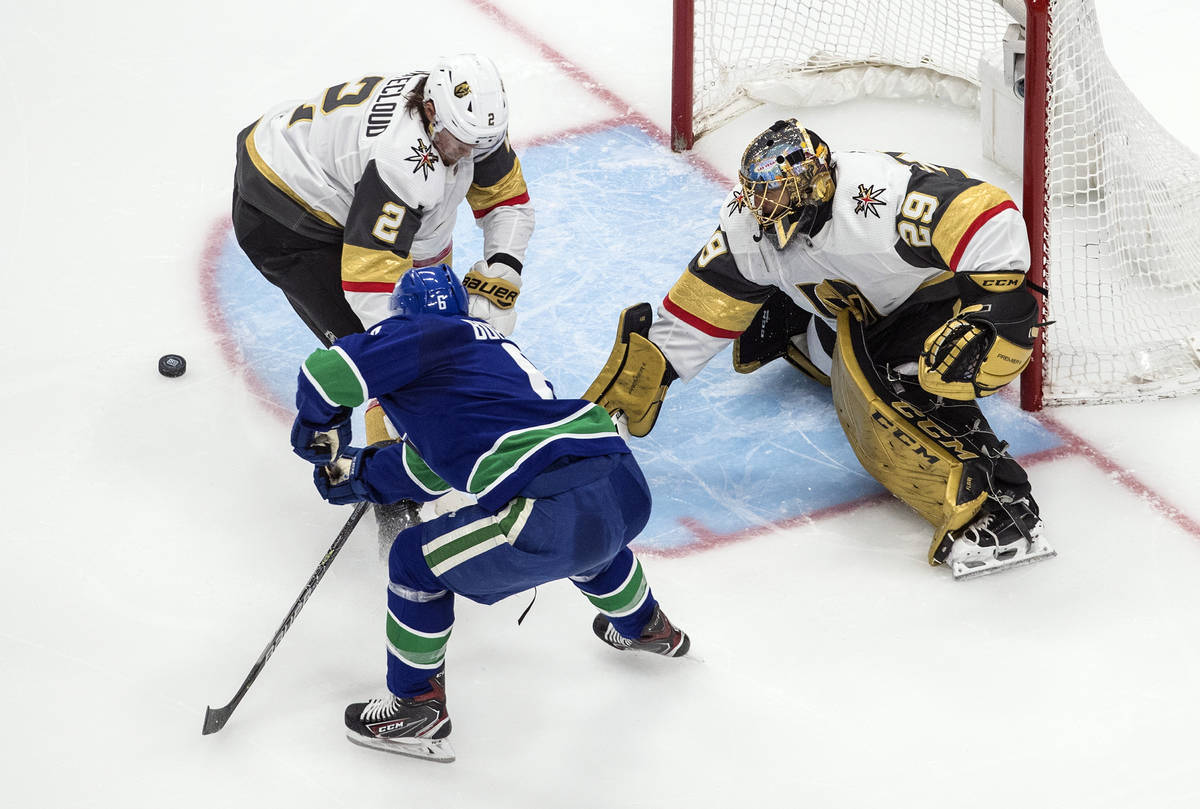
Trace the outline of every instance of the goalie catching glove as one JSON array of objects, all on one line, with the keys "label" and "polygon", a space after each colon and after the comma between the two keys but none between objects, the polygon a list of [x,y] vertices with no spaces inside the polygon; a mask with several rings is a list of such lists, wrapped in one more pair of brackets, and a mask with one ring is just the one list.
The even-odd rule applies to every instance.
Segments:
[{"label": "goalie catching glove", "polygon": [[515,303],[519,295],[522,282],[520,274],[507,265],[497,263],[489,265],[486,261],[477,261],[463,278],[463,284],[468,294],[468,314],[472,317],[482,319],[506,336],[510,336],[515,326],[516,316]]},{"label": "goalie catching glove", "polygon": [[656,420],[668,387],[678,376],[658,347],[647,338],[654,311],[648,303],[640,303],[624,310],[620,316],[615,344],[602,370],[582,397],[606,408],[611,415],[624,414],[630,435],[641,437],[649,433]]},{"label": "goalie catching glove", "polygon": [[1018,376],[1029,363],[1038,329],[1036,322],[1038,311],[1037,301],[1026,289],[989,295],[964,307],[961,301],[955,305],[956,315],[927,338],[919,360],[918,380],[922,388],[933,394],[964,401],[991,395]]}]

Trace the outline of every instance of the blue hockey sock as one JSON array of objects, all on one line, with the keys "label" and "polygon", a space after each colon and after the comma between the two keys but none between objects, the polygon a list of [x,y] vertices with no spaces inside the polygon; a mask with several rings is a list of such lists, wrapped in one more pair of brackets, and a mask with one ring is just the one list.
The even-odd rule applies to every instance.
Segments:
[{"label": "blue hockey sock", "polygon": [[599,611],[606,616],[617,631],[628,638],[638,638],[657,606],[638,558],[626,546],[602,572],[584,580],[572,577],[572,581],[586,596]]}]

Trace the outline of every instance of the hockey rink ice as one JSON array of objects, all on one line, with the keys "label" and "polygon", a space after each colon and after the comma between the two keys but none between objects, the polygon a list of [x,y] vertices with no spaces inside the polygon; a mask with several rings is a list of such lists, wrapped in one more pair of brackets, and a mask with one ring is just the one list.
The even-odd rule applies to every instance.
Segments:
[{"label": "hockey rink ice", "polygon": [[[1199,805],[1200,559],[1200,399],[1024,413],[1007,393],[984,404],[993,425],[1027,464],[1057,560],[963,583],[924,562],[931,529],[858,467],[825,391],[780,362],[743,377],[722,353],[693,383],[672,385],[655,433],[632,443],[655,494],[655,516],[636,545],[663,609],[692,637],[692,653],[678,661],[618,654],[591,635],[592,607],[563,581],[544,586],[520,627],[530,593],[484,608],[460,598],[446,669],[456,762],[447,766],[366,750],[344,740],[344,706],[384,693],[386,575],[372,517],[365,518],[223,731],[202,737],[203,710],[231,699],[352,509],[323,503],[287,442],[296,367],[316,343],[233,243],[227,217],[236,133],[273,103],[369,73],[420,69],[442,53],[478,50],[496,59],[510,93],[512,134],[537,212],[514,339],[565,396],[578,396],[604,362],[623,306],[659,300],[712,229],[746,141],[777,118],[794,114],[837,149],[897,149],[995,181],[1020,200],[1020,180],[981,157],[974,113],[933,103],[866,100],[815,109],[758,108],[702,140],[689,157],[669,152],[670,3],[451,0],[439,4],[183,3],[170,7],[124,0],[105,6],[74,1],[8,10],[0,37],[3,209],[5,420],[8,432],[0,596],[0,805],[16,807],[417,807],[547,809],[563,807],[912,807],[1194,807]],[[1109,55],[1137,96],[1183,142],[1200,151],[1200,111],[1170,88],[1195,85],[1192,39],[1200,10],[1171,0],[1096,0]],[[459,272],[476,260],[482,241],[464,205],[454,240]],[[161,354],[184,354],[188,373],[168,380],[155,371]]]}]

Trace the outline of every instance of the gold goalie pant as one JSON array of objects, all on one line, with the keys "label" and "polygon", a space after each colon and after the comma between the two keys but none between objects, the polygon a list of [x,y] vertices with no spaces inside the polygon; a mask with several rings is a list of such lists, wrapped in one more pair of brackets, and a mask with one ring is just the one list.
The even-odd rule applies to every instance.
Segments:
[{"label": "gold goalie pant", "polygon": [[932,565],[940,563],[935,555],[947,532],[964,526],[976,515],[992,491],[1027,493],[1030,487],[1025,472],[1005,450],[974,401],[941,402],[915,384],[885,370],[871,361],[870,339],[862,324],[847,311],[840,314],[831,375],[832,393],[839,420],[861,465],[893,494],[913,508],[936,528],[928,557]]}]

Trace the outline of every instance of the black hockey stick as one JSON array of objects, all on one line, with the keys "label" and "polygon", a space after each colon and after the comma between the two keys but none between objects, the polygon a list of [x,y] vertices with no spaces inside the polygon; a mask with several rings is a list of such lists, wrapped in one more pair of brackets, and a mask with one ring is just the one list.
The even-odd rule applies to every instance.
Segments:
[{"label": "black hockey stick", "polygon": [[222,729],[261,671],[319,582],[322,578],[360,520],[369,505],[365,500],[357,504],[349,518],[315,570],[272,639],[261,654],[232,700],[226,706],[217,709],[207,706],[202,735],[212,734]]}]

